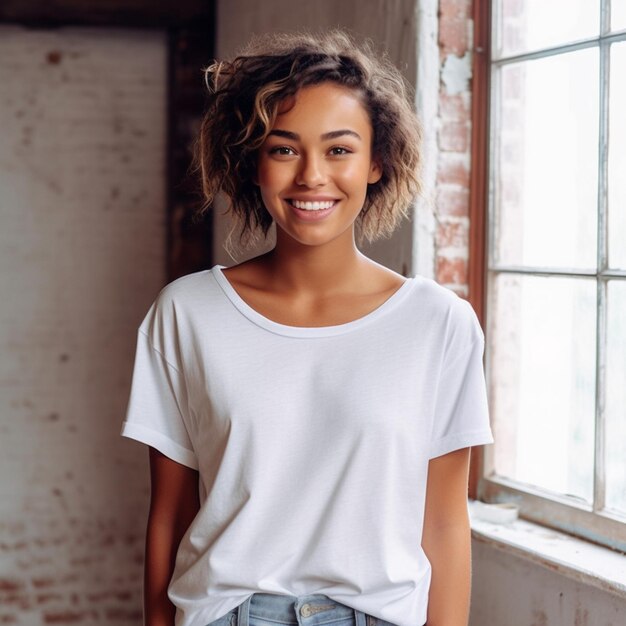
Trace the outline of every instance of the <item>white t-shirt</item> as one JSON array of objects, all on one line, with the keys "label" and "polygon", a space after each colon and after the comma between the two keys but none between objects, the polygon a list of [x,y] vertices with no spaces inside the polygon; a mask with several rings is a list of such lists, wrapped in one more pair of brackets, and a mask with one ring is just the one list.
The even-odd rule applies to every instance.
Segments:
[{"label": "white t-shirt", "polygon": [[256,311],[241,298],[221,271],[224,266],[217,266],[182,277],[163,287],[140,326],[131,392],[122,434],[152,446],[175,461],[199,471],[201,508],[180,543],[168,594],[176,609],[176,626],[203,626],[229,612],[255,592],[301,595],[322,593],[339,602],[401,626],[420,626],[426,621],[431,568],[421,545],[428,460],[463,447],[492,443],[482,360],[484,338],[472,305],[432,280],[413,275],[375,311],[349,323],[322,327],[295,327],[274,322]]}]

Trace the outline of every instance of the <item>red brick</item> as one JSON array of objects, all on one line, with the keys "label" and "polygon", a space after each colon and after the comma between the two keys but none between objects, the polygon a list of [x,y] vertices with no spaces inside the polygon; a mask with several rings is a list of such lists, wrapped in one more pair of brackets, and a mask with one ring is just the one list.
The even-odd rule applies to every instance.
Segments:
[{"label": "red brick", "polygon": [[470,138],[469,125],[464,122],[444,122],[439,130],[439,146],[442,151],[465,152],[469,149],[469,142]]},{"label": "red brick", "polygon": [[114,593],[111,591],[97,591],[99,592],[87,593],[85,595],[86,600],[91,603],[99,603],[106,599],[110,598]]},{"label": "red brick", "polygon": [[445,20],[451,17],[461,17],[466,18],[468,15],[471,8],[471,0],[440,0],[439,5],[439,15],[440,21]]},{"label": "red brick", "polygon": [[0,605],[7,607],[11,605],[14,606],[19,606],[21,609],[26,610],[31,608],[31,601],[29,595],[22,593],[16,593],[12,594],[4,595],[0,598]]},{"label": "red brick", "polygon": [[437,248],[456,248],[467,249],[469,240],[469,230],[467,221],[457,221],[453,222],[440,222],[437,229]]},{"label": "red brick", "polygon": [[440,22],[439,27],[439,32],[438,41],[441,48],[441,53],[445,55],[450,54],[455,54],[460,57],[464,55],[468,48],[468,22],[463,18],[452,18]]},{"label": "red brick", "polygon": [[0,581],[0,592],[14,592],[20,590],[24,586],[22,582],[12,579],[8,579],[2,578]]},{"label": "red brick", "polygon": [[112,609],[107,609],[105,617],[109,621],[139,621],[142,616],[142,611],[138,609],[128,609],[114,608]]},{"label": "red brick", "polygon": [[50,578],[45,578],[33,578],[32,581],[34,587],[38,589],[50,587],[55,585],[55,581]]},{"label": "red brick", "polygon": [[448,284],[465,285],[467,282],[467,260],[462,258],[450,258],[443,256],[437,256],[436,263],[436,281],[442,284]]},{"label": "red brick", "polygon": [[469,215],[469,192],[467,188],[462,188],[454,186],[440,185],[437,190],[436,210],[439,215],[444,216],[452,216],[463,217]]},{"label": "red brick", "polygon": [[50,611],[44,612],[43,617],[44,622],[48,624],[63,624],[78,623],[86,621],[86,618],[92,618],[97,617],[95,611],[85,612],[86,611],[79,612],[65,610],[61,611]]},{"label": "red brick", "polygon": [[443,89],[439,91],[439,112],[442,119],[446,121],[470,121],[470,111],[471,99],[469,95],[465,93],[457,94],[449,94]]},{"label": "red brick", "polygon": [[38,604],[45,604],[53,601],[58,602],[63,599],[62,595],[57,593],[44,593],[42,594],[38,594],[35,599]]},{"label": "red brick", "polygon": [[437,183],[446,183],[459,185],[466,188],[469,188],[469,179],[470,173],[468,163],[468,159],[454,153],[441,153],[439,157],[437,175]]}]

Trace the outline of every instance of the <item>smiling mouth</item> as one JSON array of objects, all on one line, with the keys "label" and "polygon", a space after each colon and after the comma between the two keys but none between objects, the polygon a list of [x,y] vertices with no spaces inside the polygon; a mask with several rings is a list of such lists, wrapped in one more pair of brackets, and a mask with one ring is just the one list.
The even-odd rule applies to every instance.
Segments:
[{"label": "smiling mouth", "polygon": [[339,200],[319,201],[308,202],[302,201],[289,199],[286,201],[294,207],[298,209],[310,211],[315,211],[326,210],[332,208]]}]

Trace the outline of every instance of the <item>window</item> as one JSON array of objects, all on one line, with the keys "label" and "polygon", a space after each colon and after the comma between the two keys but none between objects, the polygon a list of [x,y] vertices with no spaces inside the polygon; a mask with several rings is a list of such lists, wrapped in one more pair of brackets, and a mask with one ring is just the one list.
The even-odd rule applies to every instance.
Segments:
[{"label": "window", "polygon": [[517,500],[523,516],[626,552],[626,0],[493,0],[490,5],[491,41],[486,61],[489,67],[488,168],[485,298],[486,367],[495,442],[487,451],[478,493],[487,501]]}]

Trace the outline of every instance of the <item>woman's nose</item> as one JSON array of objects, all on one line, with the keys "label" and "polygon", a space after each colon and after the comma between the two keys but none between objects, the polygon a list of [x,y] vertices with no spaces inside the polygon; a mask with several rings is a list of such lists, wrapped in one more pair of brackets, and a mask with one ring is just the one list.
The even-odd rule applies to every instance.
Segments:
[{"label": "woman's nose", "polygon": [[315,187],[325,183],[327,176],[323,163],[318,157],[312,156],[308,156],[302,159],[296,178],[296,184],[311,187]]}]

